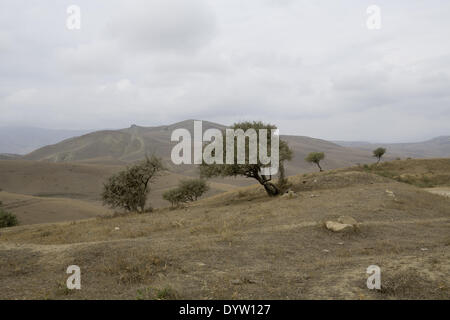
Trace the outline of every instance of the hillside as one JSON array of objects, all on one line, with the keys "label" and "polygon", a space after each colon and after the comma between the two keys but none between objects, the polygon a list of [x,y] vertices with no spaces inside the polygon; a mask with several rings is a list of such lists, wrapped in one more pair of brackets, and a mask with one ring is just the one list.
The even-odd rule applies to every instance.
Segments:
[{"label": "hillside", "polygon": [[[55,163],[20,160],[11,161],[7,160],[0,160],[0,198],[10,211],[19,217],[21,224],[54,222],[59,221],[68,221],[97,216],[108,212],[101,204],[101,195],[103,184],[109,176],[125,168],[124,166],[115,165],[76,163]],[[162,194],[167,190],[176,186],[181,179],[186,179],[186,176],[171,172],[165,172],[155,183],[149,195],[148,205],[156,208],[165,206],[169,203],[162,199]],[[254,182],[242,178],[230,179],[214,179],[209,182],[211,189],[205,196],[209,196],[230,190],[240,185],[248,185]],[[80,205],[87,208],[80,209]]]},{"label": "hillside", "polygon": [[37,224],[80,220],[114,213],[112,211],[98,203],[90,201],[84,201],[76,199],[64,198],[41,197],[22,195],[23,194],[10,193],[2,191],[0,194],[0,200],[3,204],[3,208],[9,212],[14,213],[18,218],[20,225]]},{"label": "hillside", "polygon": [[414,143],[377,143],[359,142],[337,141],[334,142],[346,147],[356,148],[368,151],[369,152],[380,146],[386,147],[388,149],[388,153],[396,157],[427,158],[435,158],[450,157],[450,136],[441,136],[426,141]]},{"label": "hillside", "polygon": [[[244,187],[201,200],[186,207],[173,210],[163,208],[149,214],[132,214],[116,217],[104,217],[70,223],[22,226],[2,229],[0,239],[0,280],[4,289],[0,291],[0,299],[175,299],[449,299],[450,249],[450,199],[430,193],[413,185],[399,182],[370,172],[364,172],[355,167],[341,170],[299,175],[289,178],[296,196],[268,198],[260,186]],[[360,223],[355,230],[336,234],[324,227],[324,222],[343,215],[352,217]],[[80,266],[82,273],[82,289],[73,291],[65,289],[66,267],[73,264]],[[382,274],[382,291],[372,291],[366,288],[367,267],[374,264],[380,266]],[[412,169],[428,164],[442,170],[436,174],[445,174],[441,165],[434,165],[435,160],[421,160],[424,162],[410,164]],[[401,161],[406,170],[409,163]]]},{"label": "hillside", "polygon": [[[116,164],[123,164],[143,159],[146,154],[155,154],[165,159],[171,171],[191,175],[197,174],[195,167],[187,165],[179,166],[173,165],[170,160],[170,153],[176,142],[172,143],[170,139],[171,133],[178,128],[185,128],[193,133],[193,120],[189,120],[167,126],[151,127],[142,127],[133,125],[129,128],[118,130],[100,131],[69,139],[56,144],[41,148],[25,156],[24,159],[29,160],[56,162],[82,162]],[[282,139],[287,140],[294,152],[294,158],[287,166],[288,174],[295,174],[299,172],[308,172],[316,170],[314,166],[308,164],[304,160],[308,153],[314,151],[322,151],[327,154],[323,164],[325,168],[330,169],[361,163],[374,162],[370,152],[343,147],[327,141],[313,138],[298,136],[281,136]],[[203,120],[203,130],[214,128],[224,130],[225,126],[209,122]]]}]

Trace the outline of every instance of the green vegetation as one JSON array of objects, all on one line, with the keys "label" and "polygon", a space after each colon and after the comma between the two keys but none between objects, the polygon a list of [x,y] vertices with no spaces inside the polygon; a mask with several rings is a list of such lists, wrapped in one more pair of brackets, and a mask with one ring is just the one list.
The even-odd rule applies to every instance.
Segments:
[{"label": "green vegetation", "polygon": [[377,159],[377,164],[379,163],[382,157],[386,152],[386,149],[381,147],[378,148],[374,150],[373,151],[373,156],[377,158],[378,160]]},{"label": "green vegetation", "polygon": [[420,160],[419,159],[415,160],[410,159],[408,160],[399,160],[391,162],[387,162],[380,164],[362,165],[361,170],[372,173],[404,183],[410,184],[422,188],[429,188],[441,186],[450,186],[450,168],[446,159],[437,159],[432,161]]},{"label": "green vegetation", "polygon": [[322,152],[311,152],[304,160],[310,163],[315,163],[318,167],[321,172],[323,171],[322,167],[320,165],[320,161],[324,159],[325,158],[325,154]]},{"label": "green vegetation", "polygon": [[[204,161],[200,167],[201,176],[208,178],[215,177],[242,176],[255,179],[262,185],[269,196],[276,196],[283,192],[283,184],[277,184],[272,182],[272,176],[262,175],[262,169],[271,166],[262,163],[259,158],[259,153],[262,152],[259,148],[259,143],[256,143],[257,149],[256,164],[250,164],[250,156],[249,147],[250,143],[246,143],[244,157],[245,159],[244,164],[238,164],[238,160],[237,137],[234,137],[234,144],[235,148],[234,153],[234,164],[226,164],[226,134],[224,134],[223,145],[223,164],[207,164]],[[232,129],[237,130],[241,129],[245,132],[249,129],[254,129],[257,134],[257,138],[259,141],[259,130],[263,129],[267,129],[267,143],[271,146],[272,138],[272,134],[271,129],[276,129],[276,126],[269,124],[265,124],[261,122],[241,122],[233,125]],[[279,140],[279,166],[278,174],[284,174],[284,162],[292,159],[293,152],[285,141]],[[268,145],[267,150],[267,156],[271,157],[271,149]],[[284,183],[284,177],[281,175],[280,183]]]},{"label": "green vegetation", "polygon": [[3,210],[2,205],[3,205],[1,201],[0,202],[0,228],[10,227],[18,225],[19,222],[18,221],[17,217],[12,213],[7,212]]},{"label": "green vegetation", "polygon": [[190,179],[188,180],[181,180],[178,187],[174,189],[169,190],[163,194],[163,198],[171,203],[172,206],[177,206],[181,203],[183,203],[195,201],[206,192],[209,190],[209,187],[204,179]]},{"label": "green vegetation", "polygon": [[144,213],[148,194],[150,190],[150,185],[161,173],[164,168],[161,159],[153,156],[140,163],[128,168],[125,170],[109,178],[108,182],[104,184],[104,188],[102,194],[103,203],[113,208],[122,208],[128,211],[140,212]]}]

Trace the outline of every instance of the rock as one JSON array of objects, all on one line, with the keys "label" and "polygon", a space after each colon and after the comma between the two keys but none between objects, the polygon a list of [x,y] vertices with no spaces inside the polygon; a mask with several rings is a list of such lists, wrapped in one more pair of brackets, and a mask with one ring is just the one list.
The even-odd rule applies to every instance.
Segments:
[{"label": "rock", "polygon": [[390,190],[389,190],[384,191],[389,195],[387,196],[395,197],[395,196],[394,192]]},{"label": "rock", "polygon": [[337,221],[342,224],[348,224],[353,226],[357,226],[358,224],[358,223],[353,217],[349,216],[340,216]]},{"label": "rock", "polygon": [[115,227],[114,231],[115,229],[117,231],[121,229],[119,227]]},{"label": "rock", "polygon": [[239,279],[235,279],[230,281],[232,283],[230,284],[237,285],[238,285],[242,283],[243,282]]},{"label": "rock", "polygon": [[326,228],[334,232],[344,232],[351,231],[354,229],[353,225],[349,224],[345,224],[333,221],[327,221],[326,224]]}]

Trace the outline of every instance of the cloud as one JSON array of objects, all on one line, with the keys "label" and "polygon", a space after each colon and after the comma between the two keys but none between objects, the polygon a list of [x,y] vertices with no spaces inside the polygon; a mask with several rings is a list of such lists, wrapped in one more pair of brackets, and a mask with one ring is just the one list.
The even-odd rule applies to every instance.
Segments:
[{"label": "cloud", "polygon": [[108,35],[117,40],[126,48],[133,51],[140,50],[148,52],[161,52],[184,53],[197,50],[208,44],[213,38],[215,27],[215,18],[213,13],[208,7],[206,1],[198,0],[192,0],[188,1],[180,0],[133,0],[127,2],[124,9],[108,23],[107,30]]},{"label": "cloud", "polygon": [[278,124],[282,134],[288,133],[338,140],[416,140],[447,134],[450,120],[450,44],[447,40],[450,23],[444,13],[450,9],[450,4],[441,3],[439,8],[427,3],[379,0],[382,11],[382,29],[370,32],[365,26],[367,5],[333,1],[297,1],[179,0],[121,1],[117,0],[77,1],[82,15],[81,31],[70,31],[65,28],[66,8],[63,2],[56,3],[3,0],[0,15],[0,125],[29,125],[53,128],[92,129],[126,127],[133,123],[156,125],[192,118],[209,120],[229,124],[236,121],[257,119]]}]

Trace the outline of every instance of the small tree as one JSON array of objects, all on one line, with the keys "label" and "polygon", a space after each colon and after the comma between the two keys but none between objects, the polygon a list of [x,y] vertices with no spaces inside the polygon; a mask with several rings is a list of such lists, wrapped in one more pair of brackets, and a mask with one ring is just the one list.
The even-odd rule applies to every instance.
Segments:
[{"label": "small tree", "polygon": [[150,190],[150,185],[161,173],[164,167],[160,158],[152,156],[151,158],[146,157],[146,160],[112,176],[108,180],[104,185],[102,195],[103,203],[113,208],[122,208],[128,211],[144,212],[148,194]]},{"label": "small tree", "polygon": [[322,167],[320,165],[320,161],[324,159],[325,158],[325,154],[322,152],[311,152],[304,160],[310,163],[315,163],[318,167],[321,172],[323,171]]},{"label": "small tree", "polygon": [[172,206],[177,205],[180,203],[196,201],[202,195],[209,190],[209,187],[204,179],[190,179],[188,180],[181,180],[178,187],[174,189],[168,191],[163,194],[163,198],[171,203]]},{"label": "small tree", "polygon": [[208,185],[205,180],[201,179],[192,179],[188,180],[181,180],[178,188],[179,188],[182,194],[184,194],[185,198],[189,201],[195,201],[206,192],[210,189]]},{"label": "small tree", "polygon": [[382,157],[386,152],[386,148],[378,147],[380,148],[378,148],[374,150],[373,151],[373,156],[377,158],[378,160],[377,159],[377,164],[379,163]]},{"label": "small tree", "polygon": [[186,201],[183,194],[179,188],[175,188],[167,191],[164,193],[163,194],[163,199],[168,201],[170,202],[172,207],[177,206],[181,203]]},{"label": "small tree", "polygon": [[[269,196],[275,196],[281,193],[283,190],[281,185],[272,182],[272,176],[262,174],[262,169],[268,166],[261,163],[258,156],[257,162],[256,164],[251,164],[249,160],[249,147],[246,143],[245,150],[245,164],[238,164],[237,160],[236,144],[237,138],[235,137],[234,146],[235,144],[234,160],[233,164],[226,164],[226,147],[226,138],[223,139],[224,146],[223,155],[223,164],[207,164],[203,162],[200,167],[200,173],[202,177],[210,178],[219,176],[223,177],[232,176],[242,176],[255,179],[262,185]],[[249,129],[254,129],[256,132],[259,140],[259,130],[263,129],[267,129],[267,143],[271,146],[272,136],[271,129],[276,129],[276,126],[259,122],[241,122],[233,125],[232,129],[236,130],[241,129],[245,132]],[[279,173],[284,174],[284,162],[292,159],[292,151],[286,142],[280,139],[279,142],[279,164],[278,162]],[[260,152],[258,143],[257,150],[257,154],[259,155]],[[267,151],[269,154],[272,148],[267,147]],[[283,175],[282,182],[285,182]]]}]

